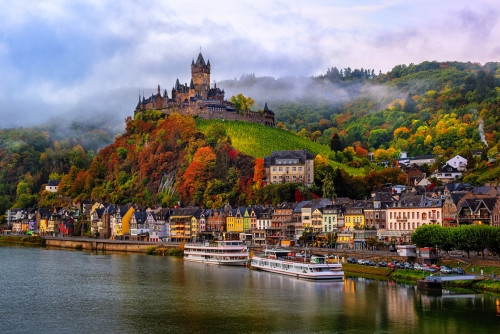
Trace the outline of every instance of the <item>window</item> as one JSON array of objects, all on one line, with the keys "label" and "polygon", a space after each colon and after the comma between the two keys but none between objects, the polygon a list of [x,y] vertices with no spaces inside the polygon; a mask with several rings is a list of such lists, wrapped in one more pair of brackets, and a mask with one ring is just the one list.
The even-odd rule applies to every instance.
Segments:
[{"label": "window", "polygon": [[417,215],[417,219],[420,219],[420,213],[418,212],[415,214]]},{"label": "window", "polygon": [[422,220],[426,220],[427,218],[427,214],[426,213],[422,213]]},{"label": "window", "polygon": [[437,212],[437,219],[440,219],[440,212]]},{"label": "window", "polygon": [[391,211],[390,213],[390,219],[394,218],[393,217],[393,215]]},{"label": "window", "polygon": [[282,167],[279,167],[279,171],[281,172],[282,171]]},{"label": "window", "polygon": [[296,171],[296,167],[292,167],[292,171]]},{"label": "window", "polygon": [[302,167],[298,167],[298,171],[302,171]]},{"label": "window", "polygon": [[273,167],[272,171],[273,169],[274,173],[276,171],[276,167]]},{"label": "window", "polygon": [[286,172],[289,172],[289,167],[286,167]]}]

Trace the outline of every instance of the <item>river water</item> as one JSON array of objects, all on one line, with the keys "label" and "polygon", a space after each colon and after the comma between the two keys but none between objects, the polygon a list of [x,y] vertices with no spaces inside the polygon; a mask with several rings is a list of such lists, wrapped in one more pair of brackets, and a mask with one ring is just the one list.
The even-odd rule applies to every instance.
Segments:
[{"label": "river water", "polygon": [[95,254],[87,252],[20,247],[0,246],[0,333],[344,333],[498,333],[500,329],[500,318],[497,314],[496,303],[500,303],[497,297],[485,294],[446,294],[434,296],[418,290],[413,286],[383,280],[349,277],[343,282],[312,282],[243,268],[213,266],[194,263],[184,263],[180,258],[127,254]]}]

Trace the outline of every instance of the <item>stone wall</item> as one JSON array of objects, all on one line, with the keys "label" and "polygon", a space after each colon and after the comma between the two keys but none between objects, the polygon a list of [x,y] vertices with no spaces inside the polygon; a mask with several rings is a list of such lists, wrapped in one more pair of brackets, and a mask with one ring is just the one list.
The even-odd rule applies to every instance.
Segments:
[{"label": "stone wall", "polygon": [[262,114],[258,112],[246,112],[242,115],[236,112],[218,111],[212,111],[205,107],[200,107],[200,105],[195,104],[191,104],[187,107],[175,108],[167,108],[161,109],[161,112],[167,115],[169,115],[174,112],[178,113],[181,115],[187,115],[196,116],[205,119],[221,119],[233,121],[240,121],[257,123],[270,126],[274,125],[274,119],[270,119],[266,117]]},{"label": "stone wall", "polygon": [[126,252],[145,253],[147,247],[152,246],[159,246],[155,243],[136,243],[128,241],[124,242],[122,241],[104,240],[95,239],[81,240],[83,239],[75,240],[51,239],[46,239],[46,246],[51,247],[63,248],[70,249],[81,249],[91,251],[109,251]]}]

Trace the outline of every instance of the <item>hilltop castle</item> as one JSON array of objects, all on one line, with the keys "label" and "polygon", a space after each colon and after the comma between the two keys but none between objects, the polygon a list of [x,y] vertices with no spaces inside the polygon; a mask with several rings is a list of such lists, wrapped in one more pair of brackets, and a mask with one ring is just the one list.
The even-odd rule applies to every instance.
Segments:
[{"label": "hilltop castle", "polygon": [[166,115],[176,112],[180,114],[187,114],[209,119],[214,118],[218,119],[239,120],[258,123],[270,126],[275,126],[274,112],[268,108],[267,103],[265,105],[264,110],[260,112],[246,111],[241,114],[237,112],[231,102],[224,99],[225,93],[223,89],[221,90],[215,83],[211,89],[210,84],[210,75],[211,69],[210,60],[206,64],[200,51],[196,62],[192,59],[191,68],[191,79],[190,84],[180,84],[178,78],[171,92],[171,97],[169,97],[166,89],[161,93],[160,84],[156,95],[154,94],[147,98],[139,96],[139,101],[135,109],[134,115],[141,113],[146,110],[159,110]]}]

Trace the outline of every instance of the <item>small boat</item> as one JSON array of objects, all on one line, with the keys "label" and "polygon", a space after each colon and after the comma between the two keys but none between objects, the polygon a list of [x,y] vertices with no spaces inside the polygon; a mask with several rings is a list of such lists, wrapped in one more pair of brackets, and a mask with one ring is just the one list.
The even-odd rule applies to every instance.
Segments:
[{"label": "small boat", "polygon": [[184,249],[184,261],[196,262],[219,265],[236,266],[246,266],[249,260],[249,253],[247,245],[244,241],[234,240],[227,240],[223,241],[217,241],[211,244],[207,242],[203,243],[189,244],[185,244]]},{"label": "small boat", "polygon": [[252,257],[251,264],[252,269],[256,269],[295,277],[300,279],[315,280],[344,280],[344,274],[341,263],[338,256],[331,256],[309,255],[308,253],[300,254],[291,253],[287,250],[283,249],[266,249],[263,254],[255,255]]}]

